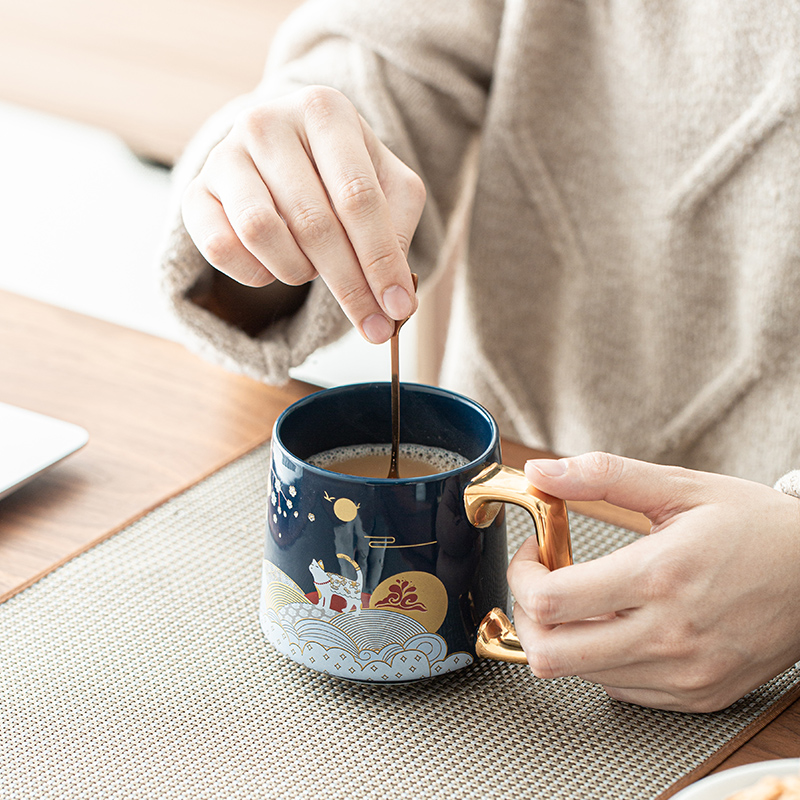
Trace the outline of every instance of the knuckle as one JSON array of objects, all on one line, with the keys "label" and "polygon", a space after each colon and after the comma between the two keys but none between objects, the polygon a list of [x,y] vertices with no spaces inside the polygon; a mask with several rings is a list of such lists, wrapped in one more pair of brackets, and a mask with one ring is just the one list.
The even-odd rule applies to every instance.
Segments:
[{"label": "knuckle", "polygon": [[662,479],[668,481],[669,491],[665,492],[659,503],[653,503],[648,513],[651,519],[656,520],[668,519],[694,503],[699,496],[698,490],[702,488],[697,478],[698,473],[682,467],[671,466],[662,468]]},{"label": "knuckle", "polygon": [[362,265],[365,273],[374,277],[378,277],[384,274],[391,273],[394,268],[397,267],[397,261],[396,252],[392,251],[368,255],[362,259]]},{"label": "knuckle", "polygon": [[270,106],[263,105],[245,109],[234,119],[233,130],[236,134],[241,134],[245,140],[259,140],[264,138],[264,134],[273,124],[275,117],[275,111]]},{"label": "knuckle", "polygon": [[331,213],[320,206],[309,203],[303,203],[297,205],[288,216],[295,238],[301,245],[314,248],[323,247],[329,243],[333,237],[336,229],[336,224]]},{"label": "knuckle", "polygon": [[273,239],[278,234],[278,221],[277,216],[262,208],[255,206],[247,206],[238,210],[232,224],[242,242],[246,245],[252,246],[267,243]]},{"label": "knuckle", "polygon": [[409,237],[402,233],[398,232],[397,235],[397,240],[400,248],[403,254],[407,257],[409,253],[411,241]]},{"label": "knuckle", "polygon": [[358,308],[366,306],[374,302],[373,296],[368,286],[364,283],[359,283],[345,286],[339,289],[337,293],[337,298],[339,302],[343,307],[352,308]]},{"label": "knuckle", "polygon": [[347,179],[340,187],[337,193],[338,205],[343,215],[358,217],[363,217],[372,211],[380,203],[381,193],[379,188],[372,179],[365,175],[357,175]]},{"label": "knuckle", "polygon": [[543,648],[537,647],[526,654],[528,659],[528,663],[531,670],[536,677],[543,679],[553,679],[561,676],[562,674],[554,657]]},{"label": "knuckle", "polygon": [[303,89],[300,95],[300,105],[305,118],[318,124],[324,124],[334,115],[349,103],[343,94],[334,88],[321,85],[315,85]]},{"label": "knuckle", "polygon": [[678,553],[674,554],[664,547],[660,552],[651,556],[649,562],[641,565],[640,583],[643,595],[647,601],[656,602],[667,600],[679,594],[687,579],[687,569],[685,561]]},{"label": "knuckle", "polygon": [[244,264],[240,263],[241,248],[237,238],[221,233],[215,233],[208,236],[199,249],[204,258],[215,268],[228,275],[238,282],[248,286],[262,286],[271,281],[271,276],[266,269],[255,264]]},{"label": "knuckle", "polygon": [[582,466],[586,468],[590,473],[606,483],[611,483],[615,482],[621,478],[624,468],[624,461],[617,456],[604,452],[596,451],[582,455],[580,459]]},{"label": "knuckle", "polygon": [[724,664],[720,663],[715,660],[706,660],[695,662],[685,668],[676,672],[671,681],[673,692],[690,700],[695,704],[710,700],[716,696],[718,687],[725,673]]},{"label": "knuckle", "polygon": [[527,615],[535,622],[541,625],[548,625],[553,623],[553,620],[557,619],[558,609],[558,602],[556,597],[552,593],[543,591],[537,591],[528,596],[525,608]]},{"label": "knuckle", "polygon": [[665,501],[662,508],[657,511],[664,515],[668,515],[692,502],[701,487],[698,478],[698,473],[684,467],[670,467],[671,497]]},{"label": "knuckle", "polygon": [[653,632],[650,637],[646,649],[649,655],[655,660],[659,662],[690,665],[698,662],[703,654],[695,626],[687,621],[673,623],[666,629],[659,632]]},{"label": "knuckle", "polygon": [[199,249],[204,257],[212,266],[223,269],[234,260],[238,247],[238,242],[235,236],[226,233],[222,231],[215,231],[205,237]]},{"label": "knuckle", "polygon": [[232,142],[230,134],[215,145],[209,152],[200,171],[201,176],[220,174],[228,168],[229,161],[236,149],[236,145]]}]

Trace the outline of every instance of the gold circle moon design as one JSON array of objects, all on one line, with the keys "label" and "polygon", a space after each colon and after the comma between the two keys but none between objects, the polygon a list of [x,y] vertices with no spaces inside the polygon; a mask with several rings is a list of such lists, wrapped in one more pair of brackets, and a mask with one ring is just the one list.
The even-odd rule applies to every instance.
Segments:
[{"label": "gold circle moon design", "polygon": [[446,589],[437,577],[427,572],[411,571],[396,574],[380,583],[370,597],[370,609],[395,611],[409,616],[424,626],[429,632],[434,633],[439,629],[447,613],[448,601]]},{"label": "gold circle moon design", "polygon": [[356,518],[358,508],[354,502],[347,498],[340,498],[335,501],[333,508],[335,516],[341,521],[346,522],[350,522]]}]

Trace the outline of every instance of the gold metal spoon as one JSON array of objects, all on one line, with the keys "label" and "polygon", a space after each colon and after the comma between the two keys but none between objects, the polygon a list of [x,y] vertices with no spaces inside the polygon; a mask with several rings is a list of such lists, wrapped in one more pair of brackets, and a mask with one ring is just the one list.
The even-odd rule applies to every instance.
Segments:
[{"label": "gold metal spoon", "polygon": [[[400,408],[399,349],[399,332],[401,328],[410,317],[396,322],[394,333],[391,338],[391,369],[392,373],[391,392],[392,414],[392,438],[391,457],[388,478],[399,478],[398,463],[400,436]],[[416,273],[411,274],[415,292],[418,285],[418,277]]]}]

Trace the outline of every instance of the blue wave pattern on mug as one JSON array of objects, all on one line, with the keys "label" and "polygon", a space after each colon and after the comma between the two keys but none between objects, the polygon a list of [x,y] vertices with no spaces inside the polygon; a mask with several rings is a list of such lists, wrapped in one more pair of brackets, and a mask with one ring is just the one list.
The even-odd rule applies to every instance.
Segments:
[{"label": "blue wave pattern on mug", "polygon": [[440,675],[462,668],[474,660],[466,651],[448,654],[446,641],[440,636],[427,630],[420,622],[405,614],[389,610],[364,608],[359,611],[340,612],[315,605],[293,580],[266,559],[263,563],[260,620],[262,629],[272,645],[285,655],[315,670],[351,680],[401,682]]}]

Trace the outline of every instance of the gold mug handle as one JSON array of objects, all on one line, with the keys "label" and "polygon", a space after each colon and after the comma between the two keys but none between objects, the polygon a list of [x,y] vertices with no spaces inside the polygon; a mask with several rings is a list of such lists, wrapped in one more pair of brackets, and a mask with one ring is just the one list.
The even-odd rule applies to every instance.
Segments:
[{"label": "gold mug handle", "polygon": [[[523,472],[495,463],[486,468],[468,484],[463,495],[468,521],[477,528],[485,528],[492,524],[506,501],[527,509],[532,518],[542,563],[550,570],[573,564],[567,509],[565,502],[541,491],[530,485]],[[494,608],[484,619],[478,628],[476,650],[477,656],[514,663],[527,663],[527,659],[511,622],[501,609]]]}]

